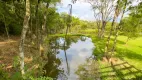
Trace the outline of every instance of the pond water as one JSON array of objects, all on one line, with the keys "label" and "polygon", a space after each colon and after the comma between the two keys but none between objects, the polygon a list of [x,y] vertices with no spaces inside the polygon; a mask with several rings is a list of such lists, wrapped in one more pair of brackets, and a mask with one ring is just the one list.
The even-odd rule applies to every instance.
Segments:
[{"label": "pond water", "polygon": [[[92,55],[92,52],[94,48],[94,46],[91,40],[91,38],[87,38],[87,36],[85,41],[78,40],[76,43],[73,43],[71,44],[69,49],[66,50],[66,53],[65,51],[60,49],[59,52],[60,53],[56,56],[59,57],[62,61],[62,63],[60,67],[64,69],[65,72],[64,72],[67,76],[68,80],[75,80],[79,77],[74,73],[77,71],[79,65],[83,64],[86,60],[88,58]],[[59,79],[60,80],[61,76]]]},{"label": "pond water", "polygon": [[[50,44],[52,48],[51,53],[49,53],[53,55],[48,55],[49,59],[48,63],[45,65],[44,69],[46,70],[46,74],[45,75],[53,78],[58,80],[78,80],[79,76],[76,73],[77,69],[78,71],[79,66],[85,63],[88,58],[92,56],[93,51],[95,47],[93,43],[92,42],[91,38],[85,37],[77,37],[79,38],[75,37],[76,38],[72,37],[73,38],[68,37],[65,41],[65,39],[60,37],[58,38],[52,39],[51,41],[52,43]],[[64,45],[64,42],[66,41],[66,45]]]}]

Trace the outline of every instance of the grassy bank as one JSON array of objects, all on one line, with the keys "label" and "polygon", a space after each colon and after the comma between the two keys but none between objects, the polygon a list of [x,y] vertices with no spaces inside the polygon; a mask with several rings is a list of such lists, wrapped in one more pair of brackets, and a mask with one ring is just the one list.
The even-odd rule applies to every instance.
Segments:
[{"label": "grassy bank", "polygon": [[[126,43],[128,44],[125,44],[127,40],[127,36],[120,35],[118,38],[117,43],[117,44],[114,57],[116,57],[122,60],[126,61],[131,64],[135,66],[137,68],[142,70],[141,68],[142,66],[141,59],[142,61],[142,37],[138,37],[133,39],[128,39],[130,40]],[[96,35],[95,31],[91,30],[85,30],[85,31],[84,35],[82,30],[82,33],[76,34],[70,34],[69,32],[68,36],[87,36],[93,39],[92,40],[92,41],[96,47],[96,49],[94,51],[94,55],[99,56],[97,57],[101,58],[104,52],[104,48],[106,43],[107,37],[107,36],[103,39],[98,39],[97,34]],[[66,35],[64,34],[57,34],[53,35],[49,35],[52,37],[53,36],[60,36],[62,37]],[[111,41],[110,42],[112,46],[114,38],[115,37],[111,37]]]}]

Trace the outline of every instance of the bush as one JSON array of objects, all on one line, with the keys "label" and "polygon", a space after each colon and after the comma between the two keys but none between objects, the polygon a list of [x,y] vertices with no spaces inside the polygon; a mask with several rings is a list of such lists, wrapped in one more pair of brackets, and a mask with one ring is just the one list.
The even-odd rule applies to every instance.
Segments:
[{"label": "bush", "polygon": [[2,68],[2,66],[0,66],[0,80],[8,80],[8,73],[5,72]]},{"label": "bush", "polygon": [[19,24],[19,26],[17,25],[12,25],[14,26],[10,26],[9,29],[9,33],[13,35],[20,35],[22,30],[22,28]]}]

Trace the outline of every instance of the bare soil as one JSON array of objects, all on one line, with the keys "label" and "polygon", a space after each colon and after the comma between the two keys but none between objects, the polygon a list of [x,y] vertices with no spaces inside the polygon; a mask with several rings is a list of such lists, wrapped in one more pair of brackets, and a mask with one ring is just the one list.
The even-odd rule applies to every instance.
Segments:
[{"label": "bare soil", "polygon": [[[19,53],[19,45],[20,37],[18,36],[11,36],[9,40],[6,39],[8,38],[1,36],[0,37],[0,65],[4,65],[3,69],[7,71],[5,72],[10,72],[10,73],[14,71],[15,71],[13,67],[14,59],[16,56],[20,56],[18,55]],[[37,49],[33,48],[30,47],[30,49],[26,44],[25,46],[25,61],[24,59],[25,63],[26,64],[31,63],[33,60],[33,55],[37,55]]]}]

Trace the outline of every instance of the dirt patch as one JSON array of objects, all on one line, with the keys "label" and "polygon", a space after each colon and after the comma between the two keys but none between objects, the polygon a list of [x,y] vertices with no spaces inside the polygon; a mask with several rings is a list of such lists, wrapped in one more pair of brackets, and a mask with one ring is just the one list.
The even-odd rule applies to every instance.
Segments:
[{"label": "dirt patch", "polygon": [[[19,45],[20,37],[16,36],[17,37],[11,37],[9,38],[11,39],[7,40],[0,39],[0,64],[3,65],[4,65],[4,70],[8,71],[6,72],[10,72],[14,71],[13,68],[14,58],[18,56],[19,56]],[[29,47],[25,45],[25,55],[24,53],[25,57],[25,64],[31,64],[33,60],[33,58],[32,57],[36,55],[37,55],[37,49],[30,47]]]},{"label": "dirt patch", "polygon": [[111,62],[115,64],[121,62],[122,62],[119,58],[115,57],[113,57],[109,58],[109,60],[105,57],[103,57],[102,62],[106,63],[107,62],[111,63]]}]

